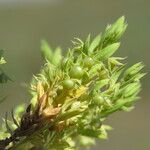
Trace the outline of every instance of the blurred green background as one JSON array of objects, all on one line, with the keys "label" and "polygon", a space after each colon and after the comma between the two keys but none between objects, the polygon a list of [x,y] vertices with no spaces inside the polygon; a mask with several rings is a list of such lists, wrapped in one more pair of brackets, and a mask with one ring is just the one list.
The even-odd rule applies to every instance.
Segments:
[{"label": "blurred green background", "polygon": [[[31,80],[32,75],[38,73],[42,64],[40,53],[40,40],[44,38],[50,43],[52,47],[61,46],[65,50],[71,46],[71,41],[74,37],[78,37],[85,39],[90,32],[93,36],[103,31],[108,23],[113,23],[120,16],[125,15],[129,25],[127,31],[122,39],[122,45],[117,55],[128,56],[128,63],[130,65],[139,61],[143,61],[146,66],[144,71],[148,73],[150,69],[150,37],[149,39],[150,31],[150,0],[0,0],[0,48],[5,49],[5,56],[8,62],[4,67],[5,72],[15,81],[0,86],[0,95],[7,95],[6,101],[0,105],[0,115],[4,117],[4,112],[8,111],[16,105],[25,102],[29,102],[30,96],[27,89],[23,85]],[[116,113],[109,118],[107,122],[113,126],[114,130],[109,133],[109,139],[105,141],[98,141],[96,146],[91,149],[96,150],[150,150],[150,102],[149,98],[150,96],[149,87],[150,89],[149,73],[143,80],[143,89],[141,93],[142,99],[136,104],[136,108],[130,113]]]}]

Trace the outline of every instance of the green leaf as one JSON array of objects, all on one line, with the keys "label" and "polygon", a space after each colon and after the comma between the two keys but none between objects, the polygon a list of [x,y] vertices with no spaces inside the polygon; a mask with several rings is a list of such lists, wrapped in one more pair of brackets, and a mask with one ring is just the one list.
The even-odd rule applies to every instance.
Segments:
[{"label": "green leaf", "polygon": [[114,54],[119,47],[120,45],[120,43],[115,43],[113,44],[112,44],[103,49],[99,51],[95,57],[97,59],[102,60],[100,61],[107,59]]},{"label": "green leaf", "polygon": [[129,84],[120,91],[124,91],[123,92],[124,97],[129,97],[133,95],[138,92],[139,92],[141,86],[139,82],[135,82],[137,83],[131,83]]},{"label": "green leaf", "polygon": [[83,51],[86,55],[87,54],[90,44],[90,34],[89,34],[84,44]]},{"label": "green leaf", "polygon": [[130,79],[134,76],[141,70],[142,70],[143,66],[144,67],[143,63],[139,62],[140,63],[137,63],[126,70],[124,74],[124,80],[126,80]]},{"label": "green leaf", "polygon": [[134,76],[134,81],[138,81],[146,75],[146,73],[139,73]]},{"label": "green leaf", "polygon": [[89,71],[89,77],[91,78],[96,75],[97,72],[101,70],[102,66],[101,64],[97,64],[93,66]]},{"label": "green leaf", "polygon": [[122,60],[125,58],[111,57],[109,58],[108,59],[108,68],[110,71],[111,72],[115,71],[118,67],[119,66],[125,65],[117,60]]},{"label": "green leaf", "polygon": [[99,138],[103,139],[107,139],[108,138],[107,131],[108,129],[108,131],[113,129],[112,128],[112,127],[108,125],[102,125],[100,131],[101,129],[101,135],[100,133]]},{"label": "green leaf", "polygon": [[109,79],[102,79],[104,80],[97,81],[94,86],[94,90],[97,90],[95,91],[100,90],[100,88],[101,88],[109,83]]},{"label": "green leaf", "polygon": [[94,50],[97,50],[95,49],[99,46],[101,39],[101,35],[97,35],[99,36],[96,36],[94,40],[92,42],[90,46],[88,51],[90,55]]},{"label": "green leaf", "polygon": [[83,109],[79,109],[77,110],[67,111],[67,112],[62,114],[62,115],[57,118],[60,122],[61,121],[69,119],[75,116],[77,116],[81,114],[84,110]]},{"label": "green leaf", "polygon": [[101,115],[102,119],[104,117],[106,117],[111,114],[119,110],[126,104],[130,102],[132,102],[136,100],[138,98],[136,97],[128,97],[130,98],[119,99],[115,105],[111,108],[102,112]]},{"label": "green leaf", "polygon": [[56,65],[57,67],[60,63],[62,58],[62,53],[61,55],[62,51],[61,53],[61,48],[59,47],[55,49],[57,50],[54,51],[54,54],[52,60],[52,64]]},{"label": "green leaf", "polygon": [[122,73],[125,67],[123,64],[122,66],[121,66],[118,68],[112,73],[111,80],[113,84],[116,83],[119,77]]},{"label": "green leaf", "polygon": [[81,129],[80,128],[79,133],[85,136],[94,137],[94,138],[98,138],[101,132],[102,131],[90,129]]},{"label": "green leaf", "polygon": [[53,52],[49,45],[48,44],[45,40],[42,40],[41,45],[41,49],[42,55],[44,59],[50,61],[51,63],[53,56]]},{"label": "green leaf", "polygon": [[107,26],[105,33],[103,36],[103,39],[101,45],[102,43],[102,48],[103,48],[110,44],[117,42],[121,37],[125,31],[127,27],[127,24],[125,22],[125,17],[123,16],[120,18],[112,25]]}]

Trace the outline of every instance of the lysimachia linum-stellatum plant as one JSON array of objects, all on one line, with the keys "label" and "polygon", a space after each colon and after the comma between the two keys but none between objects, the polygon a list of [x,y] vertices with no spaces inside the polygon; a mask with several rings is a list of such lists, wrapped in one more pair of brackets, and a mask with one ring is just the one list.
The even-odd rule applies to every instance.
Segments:
[{"label": "lysimachia linum-stellatum plant", "polygon": [[126,68],[125,58],[112,56],[120,46],[120,40],[127,27],[124,17],[120,17],[113,25],[108,25],[104,33],[99,34],[93,40],[89,35],[85,41],[80,40],[79,38],[75,38],[72,48],[68,49],[66,55],[62,56],[62,51],[59,47],[54,50],[52,50],[46,41],[42,41],[41,50],[44,60],[44,64],[39,74],[34,75],[29,88],[32,98],[29,105],[21,105],[17,107],[9,113],[12,119],[8,119],[8,113],[7,112],[4,118],[4,123],[1,127],[0,142],[0,150],[6,149],[15,150],[74,150],[79,149],[82,147],[86,148],[94,144],[96,139],[107,139],[107,130],[111,129],[110,125],[105,125],[104,121],[112,114],[119,111],[129,111],[133,109],[135,102],[139,99],[138,94],[141,88],[140,80],[145,74],[140,72],[144,65],[140,62],[135,64],[128,68]]}]

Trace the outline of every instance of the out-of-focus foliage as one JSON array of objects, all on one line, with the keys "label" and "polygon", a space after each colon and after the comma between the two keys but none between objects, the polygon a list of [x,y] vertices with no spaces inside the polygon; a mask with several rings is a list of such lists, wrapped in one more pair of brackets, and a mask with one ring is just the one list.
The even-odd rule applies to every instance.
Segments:
[{"label": "out-of-focus foliage", "polygon": [[[18,136],[19,140],[20,141],[12,143],[8,146],[19,150],[20,148],[27,149],[33,148],[38,149],[51,149],[58,150],[62,149],[69,150],[77,149],[83,146],[87,147],[95,143],[95,139],[107,139],[107,130],[111,130],[110,126],[103,124],[103,122],[108,116],[117,111],[129,111],[133,109],[135,101],[139,98],[137,95],[141,88],[140,80],[145,74],[140,72],[144,65],[140,62],[126,69],[126,65],[124,63],[124,58],[111,56],[116,52],[120,45],[120,39],[124,32],[127,26],[124,17],[121,17],[112,25],[107,26],[105,32],[92,39],[89,35],[85,42],[77,38],[73,41],[73,48],[69,49],[66,55],[63,58],[60,47],[53,51],[50,47],[47,42],[43,41],[41,49],[42,50],[42,54],[45,60],[45,64],[38,75],[34,76],[31,85],[30,89],[32,96],[32,110],[28,115],[33,118],[38,110],[40,121],[33,123],[29,126],[29,130],[36,125],[38,126],[42,124],[40,129],[34,131],[25,130],[33,134],[24,134],[24,136]],[[22,118],[26,119],[20,115],[20,112],[15,114],[17,122],[21,122]],[[17,126],[13,127],[13,123],[11,123],[13,132],[16,133]],[[24,107],[20,107],[16,110],[24,110]],[[5,135],[0,138],[5,138]],[[23,128],[17,127],[21,130]],[[6,130],[9,130],[8,126]]]},{"label": "out-of-focus foliage", "polygon": [[[5,83],[9,80],[11,79],[6,75],[1,67],[1,65],[5,64],[6,62],[3,56],[4,52],[4,50],[0,50],[0,84],[1,84]],[[0,103],[4,101],[3,100],[5,99],[5,97],[1,98],[3,97],[0,98]]]}]

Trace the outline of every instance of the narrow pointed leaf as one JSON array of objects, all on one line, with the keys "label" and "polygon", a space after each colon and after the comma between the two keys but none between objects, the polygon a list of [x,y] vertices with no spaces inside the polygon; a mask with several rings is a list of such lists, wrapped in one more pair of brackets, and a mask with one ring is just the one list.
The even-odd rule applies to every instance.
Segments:
[{"label": "narrow pointed leaf", "polygon": [[90,46],[88,51],[90,55],[94,50],[97,50],[95,49],[99,46],[101,38],[101,35],[97,35],[99,36],[96,36],[94,40],[92,42]]},{"label": "narrow pointed leaf", "polygon": [[51,62],[53,57],[53,52],[49,45],[48,44],[44,39],[41,43],[41,51],[43,58]]},{"label": "narrow pointed leaf", "polygon": [[56,49],[53,56],[52,63],[53,64],[57,66],[58,65],[59,65],[62,58],[62,54],[60,53],[62,53],[60,48],[59,47],[57,48]]},{"label": "narrow pointed leaf", "polygon": [[102,60],[100,61],[107,59],[114,54],[119,47],[120,45],[120,43],[116,43],[112,44],[103,49],[99,51],[97,55],[94,57],[97,59]]}]

